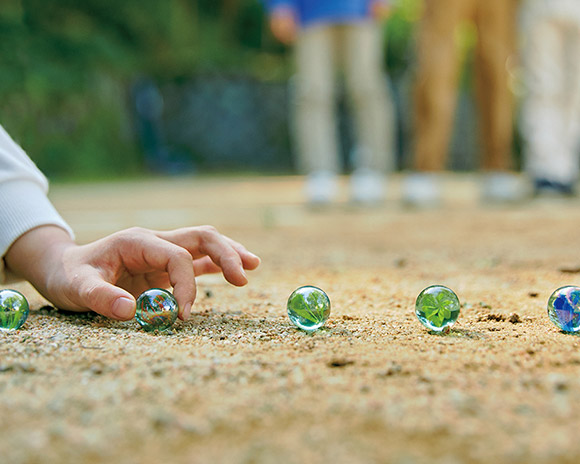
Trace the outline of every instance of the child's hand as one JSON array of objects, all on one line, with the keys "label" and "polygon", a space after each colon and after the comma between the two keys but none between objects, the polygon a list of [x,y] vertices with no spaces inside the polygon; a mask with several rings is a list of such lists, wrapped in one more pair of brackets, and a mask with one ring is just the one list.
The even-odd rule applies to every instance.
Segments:
[{"label": "child's hand", "polygon": [[80,246],[74,243],[65,231],[55,226],[44,226],[32,230],[20,237],[11,247],[5,257],[6,264],[9,270],[28,281],[45,297],[57,307],[70,310],[91,310],[113,319],[128,320],[134,316],[136,307],[136,297],[145,290],[154,287],[166,288],[171,286],[180,309],[179,317],[184,320],[189,318],[196,293],[195,275],[222,272],[227,281],[237,286],[243,286],[248,282],[244,269],[253,270],[259,265],[260,259],[248,251],[240,244],[222,235],[212,227],[208,226],[186,228],[164,232],[135,228],[124,230],[89,244]]},{"label": "child's hand", "polygon": [[294,12],[287,8],[281,8],[273,11],[270,20],[270,28],[275,38],[286,45],[290,45],[295,41],[297,33],[297,24]]}]

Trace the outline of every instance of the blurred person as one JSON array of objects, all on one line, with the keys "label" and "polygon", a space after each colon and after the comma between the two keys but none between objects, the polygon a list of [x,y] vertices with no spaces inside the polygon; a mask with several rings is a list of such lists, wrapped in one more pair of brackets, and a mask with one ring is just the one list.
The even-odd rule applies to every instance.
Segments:
[{"label": "blurred person", "polygon": [[25,153],[0,126],[0,257],[0,283],[14,278],[27,280],[50,302],[59,308],[78,311],[91,310],[113,319],[128,320],[135,316],[137,295],[152,287],[172,288],[179,307],[179,316],[183,321],[189,318],[196,293],[195,276],[207,273],[221,272],[230,283],[241,287],[248,282],[244,269],[253,270],[259,265],[260,259],[237,243],[208,226],[186,228],[169,231],[154,231],[138,228],[127,229],[86,245],[76,245],[72,230],[59,214],[46,196],[49,182]]},{"label": "blurred person", "polygon": [[571,196],[575,194],[575,185],[578,179],[579,167],[580,107],[580,0],[525,0],[522,5],[522,26],[524,77],[526,92],[523,104],[521,118],[526,168],[533,182],[535,195]]},{"label": "blurred person", "polygon": [[338,175],[341,171],[337,131],[335,71],[339,62],[342,66],[354,117],[357,141],[353,161],[354,169],[350,179],[351,198],[355,203],[368,204],[380,203],[385,197],[386,174],[392,170],[394,162],[394,112],[383,67],[382,24],[380,20],[388,17],[389,3],[385,0],[266,0],[270,15],[270,24],[273,35],[284,44],[294,44],[297,73],[295,79],[295,128],[300,171],[307,174],[305,193],[311,204],[328,204],[335,200],[338,192]]},{"label": "blurred person", "polygon": [[483,199],[490,201],[510,201],[518,199],[521,193],[518,176],[510,172],[512,165],[513,115],[513,97],[509,87],[508,63],[515,51],[515,33],[517,0],[425,0],[423,17],[419,26],[414,118],[415,142],[413,166],[415,172],[410,174],[403,183],[403,198],[406,203],[417,206],[428,206],[438,204],[441,199],[440,172],[445,171],[453,125],[460,64],[457,36],[458,27],[465,21],[473,21],[477,30],[477,43],[475,51],[475,85],[478,104],[483,150],[482,168],[485,172],[482,188]]}]

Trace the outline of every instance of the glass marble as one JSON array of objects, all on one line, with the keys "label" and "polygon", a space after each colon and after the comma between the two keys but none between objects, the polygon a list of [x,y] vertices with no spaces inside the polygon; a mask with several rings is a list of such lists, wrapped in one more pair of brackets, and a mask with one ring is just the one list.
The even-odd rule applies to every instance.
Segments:
[{"label": "glass marble", "polygon": [[415,307],[415,313],[420,322],[428,329],[435,332],[448,332],[459,317],[460,309],[460,303],[456,294],[450,289],[444,286],[436,285],[426,288],[417,296]]},{"label": "glass marble", "polygon": [[156,288],[152,288],[142,293],[137,300],[137,306],[135,318],[140,325],[147,331],[163,331],[168,329],[173,325],[177,318],[179,308],[174,296],[169,292],[165,290]]},{"label": "glass marble", "polygon": [[5,331],[12,331],[21,328],[27,319],[29,312],[29,304],[25,297],[18,291],[8,289],[0,290],[0,330]]},{"label": "glass marble", "polygon": [[299,328],[306,331],[312,331],[316,330],[324,325],[330,316],[331,308],[330,300],[326,293],[319,288],[312,286],[304,286],[295,290],[288,299],[287,306],[288,315],[292,323]]},{"label": "glass marble", "polygon": [[566,286],[558,289],[553,292],[548,301],[547,308],[548,315],[551,321],[560,329],[565,332],[574,333],[580,331],[580,288],[573,286]]}]

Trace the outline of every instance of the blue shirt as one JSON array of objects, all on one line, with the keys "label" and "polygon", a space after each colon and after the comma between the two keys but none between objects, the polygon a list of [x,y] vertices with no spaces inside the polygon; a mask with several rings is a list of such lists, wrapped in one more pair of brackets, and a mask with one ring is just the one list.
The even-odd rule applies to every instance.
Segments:
[{"label": "blue shirt", "polygon": [[362,20],[370,17],[370,6],[377,0],[266,0],[270,11],[283,7],[289,8],[296,13],[299,23],[303,26],[321,22],[340,23],[345,23]]}]

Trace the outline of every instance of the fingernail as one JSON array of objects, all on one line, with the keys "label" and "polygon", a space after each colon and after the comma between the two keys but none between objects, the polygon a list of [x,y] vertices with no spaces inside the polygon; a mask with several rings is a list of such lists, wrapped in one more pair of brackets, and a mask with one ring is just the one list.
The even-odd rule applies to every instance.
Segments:
[{"label": "fingernail", "polygon": [[190,318],[192,307],[192,303],[187,303],[184,308],[183,313],[183,318],[184,320],[188,320]]},{"label": "fingernail", "polygon": [[133,314],[135,307],[135,301],[126,297],[119,297],[114,303],[112,309],[112,313],[115,318],[122,320],[127,320],[131,318]]}]

